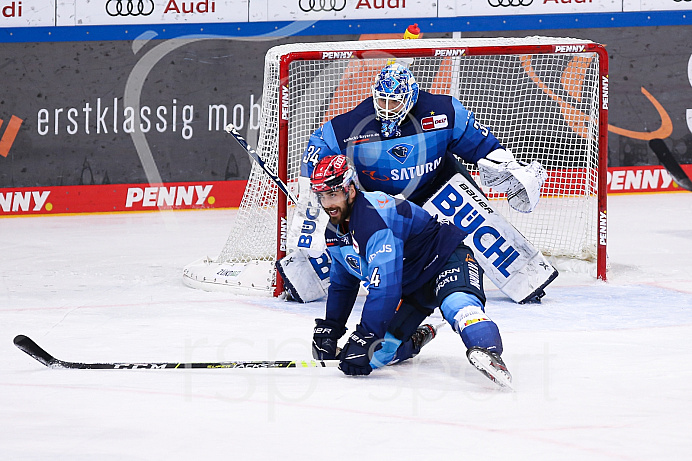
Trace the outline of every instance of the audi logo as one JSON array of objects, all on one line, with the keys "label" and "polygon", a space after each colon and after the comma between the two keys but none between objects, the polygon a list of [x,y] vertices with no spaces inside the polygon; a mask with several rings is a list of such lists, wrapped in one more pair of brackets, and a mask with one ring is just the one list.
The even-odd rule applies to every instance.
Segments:
[{"label": "audi logo", "polygon": [[108,0],[105,6],[107,14],[113,17],[118,16],[149,16],[154,10],[154,4],[153,0]]},{"label": "audi logo", "polygon": [[532,4],[533,0],[488,0],[489,5],[493,7],[505,7],[514,6],[512,7],[521,6],[528,6]]},{"label": "audi logo", "polygon": [[688,2],[692,1],[692,0],[673,0],[676,2],[680,2],[684,1]]},{"label": "audi logo", "polygon": [[338,1],[340,0],[299,0],[299,5],[300,9],[304,12],[326,12],[333,11],[335,12],[343,10],[346,6],[346,0]]}]

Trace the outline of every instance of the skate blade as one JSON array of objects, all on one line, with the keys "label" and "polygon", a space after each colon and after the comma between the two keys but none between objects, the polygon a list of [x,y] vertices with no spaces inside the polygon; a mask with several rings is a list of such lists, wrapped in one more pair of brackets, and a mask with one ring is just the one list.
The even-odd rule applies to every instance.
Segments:
[{"label": "skate blade", "polygon": [[481,351],[474,350],[469,353],[468,357],[471,364],[492,381],[499,385],[499,386],[513,391],[511,375],[506,371],[495,368],[492,363],[492,359],[486,354]]}]

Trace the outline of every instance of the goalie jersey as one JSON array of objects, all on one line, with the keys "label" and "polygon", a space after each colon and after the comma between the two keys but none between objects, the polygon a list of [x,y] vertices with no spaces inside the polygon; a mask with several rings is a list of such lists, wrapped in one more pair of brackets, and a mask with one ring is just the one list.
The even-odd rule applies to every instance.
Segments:
[{"label": "goalie jersey", "polygon": [[353,161],[362,188],[369,191],[383,191],[391,195],[401,195],[406,198],[420,204],[457,171],[455,155],[468,162],[475,163],[492,151],[503,147],[493,134],[476,120],[472,112],[466,109],[459,100],[447,95],[435,95],[420,90],[418,100],[400,127],[401,135],[385,139],[380,133],[380,122],[376,119],[372,97],[366,99],[352,110],[336,117],[315,131],[310,138],[302,160],[301,175],[309,178],[317,162],[325,156],[343,154]]},{"label": "goalie jersey", "polygon": [[360,281],[365,281],[369,291],[362,312],[361,323],[366,329],[382,338],[402,296],[410,295],[436,276],[466,235],[454,225],[439,223],[420,207],[408,201],[397,199],[380,192],[362,192],[358,191],[348,224],[349,231],[343,234],[332,225],[327,226],[325,234],[328,250],[333,260],[330,271],[331,282],[326,308],[326,318],[345,326],[359,290]]}]

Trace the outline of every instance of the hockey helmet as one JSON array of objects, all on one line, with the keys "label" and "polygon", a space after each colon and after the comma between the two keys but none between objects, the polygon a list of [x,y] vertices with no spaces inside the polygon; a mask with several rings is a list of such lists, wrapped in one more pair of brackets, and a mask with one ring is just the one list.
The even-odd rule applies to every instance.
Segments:
[{"label": "hockey helmet", "polygon": [[311,178],[311,188],[313,192],[318,193],[335,191],[341,189],[346,189],[352,183],[358,187],[356,179],[356,174],[354,169],[349,162],[347,156],[339,154],[322,158],[314,168]]},{"label": "hockey helmet", "polygon": [[376,118],[382,122],[382,134],[386,137],[390,137],[399,133],[398,126],[418,100],[419,88],[411,71],[400,63],[393,63],[384,67],[376,77],[372,90],[373,102],[376,114]]}]

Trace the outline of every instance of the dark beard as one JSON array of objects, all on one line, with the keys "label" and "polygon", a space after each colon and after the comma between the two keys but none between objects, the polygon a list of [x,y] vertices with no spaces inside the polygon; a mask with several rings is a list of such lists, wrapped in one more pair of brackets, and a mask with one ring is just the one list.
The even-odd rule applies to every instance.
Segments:
[{"label": "dark beard", "polygon": [[[347,198],[346,202],[346,206],[344,208],[338,207],[340,214],[338,217],[333,217],[328,214],[329,218],[329,223],[334,229],[338,229],[340,225],[344,228],[347,228],[347,221],[349,220],[355,198],[351,201]],[[327,213],[327,208],[323,210]],[[334,210],[334,207],[330,208]]]}]

